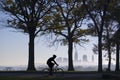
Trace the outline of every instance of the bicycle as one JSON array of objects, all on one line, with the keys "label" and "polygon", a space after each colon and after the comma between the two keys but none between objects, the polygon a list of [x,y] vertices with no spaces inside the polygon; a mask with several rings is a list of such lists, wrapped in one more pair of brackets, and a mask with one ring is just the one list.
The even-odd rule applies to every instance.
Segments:
[{"label": "bicycle", "polygon": [[[53,76],[59,76],[59,77],[64,75],[64,73],[63,69],[58,67],[59,66],[55,66],[52,71]],[[46,68],[42,69],[42,71],[44,76],[45,76],[49,75],[50,71],[50,69],[49,68]]]}]

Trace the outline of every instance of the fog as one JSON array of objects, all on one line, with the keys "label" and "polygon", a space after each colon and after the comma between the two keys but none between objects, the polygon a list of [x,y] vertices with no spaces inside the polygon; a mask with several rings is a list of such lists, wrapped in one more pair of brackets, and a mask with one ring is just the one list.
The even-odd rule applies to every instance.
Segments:
[{"label": "fog", "polygon": [[[75,71],[97,71],[98,67],[97,68],[97,63],[89,62],[74,62],[74,67]],[[0,66],[0,71],[24,71],[28,68],[27,67],[26,65],[18,65],[16,66]],[[44,68],[49,67],[45,64],[41,63],[36,63],[35,66],[37,71],[40,71]],[[62,68],[65,72],[68,68],[67,63],[68,62],[61,62],[61,64],[60,62],[58,67]],[[107,65],[105,64],[103,64],[103,71],[106,71],[107,67]],[[111,66],[111,70],[114,71],[115,70],[115,66],[113,63]]]}]

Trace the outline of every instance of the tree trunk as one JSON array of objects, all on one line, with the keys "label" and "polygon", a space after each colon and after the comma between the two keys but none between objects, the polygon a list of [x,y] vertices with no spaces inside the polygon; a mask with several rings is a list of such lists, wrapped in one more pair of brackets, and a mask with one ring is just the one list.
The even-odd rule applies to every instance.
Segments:
[{"label": "tree trunk", "polygon": [[110,71],[111,69],[111,45],[109,33],[108,28],[107,29],[107,42],[108,54],[108,59],[109,57],[108,63],[108,67],[107,71]]},{"label": "tree trunk", "polygon": [[102,72],[102,37],[103,36],[99,35],[98,40],[98,71],[101,72]]},{"label": "tree trunk", "polygon": [[109,57],[108,66],[108,71],[110,71],[111,67],[111,56],[110,47],[108,50],[108,59]]},{"label": "tree trunk", "polygon": [[27,71],[35,71],[36,70],[34,64],[34,38],[35,40],[34,34],[35,30],[34,29],[30,29],[29,34],[29,52],[28,63],[28,67]]},{"label": "tree trunk", "polygon": [[74,71],[73,62],[73,54],[72,56],[73,50],[73,43],[72,39],[69,39],[68,42],[69,42],[68,47],[68,71]]},{"label": "tree trunk", "polygon": [[116,43],[116,67],[115,71],[119,71],[119,43]]}]

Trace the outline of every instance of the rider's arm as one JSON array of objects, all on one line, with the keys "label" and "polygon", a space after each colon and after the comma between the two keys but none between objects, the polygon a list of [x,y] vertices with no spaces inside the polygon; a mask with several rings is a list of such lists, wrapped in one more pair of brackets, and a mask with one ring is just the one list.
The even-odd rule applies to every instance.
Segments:
[{"label": "rider's arm", "polygon": [[56,62],[54,59],[54,63],[58,66],[59,66]]}]

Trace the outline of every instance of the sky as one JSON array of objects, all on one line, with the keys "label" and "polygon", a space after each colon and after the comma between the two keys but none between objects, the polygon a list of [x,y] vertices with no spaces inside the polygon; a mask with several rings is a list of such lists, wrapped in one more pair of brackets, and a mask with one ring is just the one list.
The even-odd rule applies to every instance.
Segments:
[{"label": "sky", "polygon": [[[5,22],[8,17],[9,19],[9,16],[4,14],[1,12],[0,11],[1,16],[0,14],[0,66],[8,66],[23,65],[27,65],[28,63],[28,35],[24,34],[25,33],[18,32],[14,29],[10,28],[6,28],[5,26],[6,22]],[[49,47],[47,43],[45,39],[45,37],[37,37],[35,40],[35,63],[41,64],[42,63],[46,63],[47,59],[50,57],[54,54],[56,54],[58,58],[59,57],[67,58],[68,54],[67,56],[67,46],[59,46],[58,48],[56,47]],[[90,42],[85,44],[82,46],[77,46],[77,50],[79,59],[83,60],[82,59],[82,57],[84,54],[88,56],[88,60],[91,61],[91,57],[94,53],[92,52],[93,44],[98,42],[96,38],[93,38],[89,37],[90,41]],[[97,58],[95,54],[95,58],[97,62]],[[74,50],[73,53],[75,52]]]},{"label": "sky", "polygon": [[[11,29],[5,28],[1,30],[0,31],[0,65],[20,65],[27,64],[28,56],[28,35],[27,35],[23,33],[18,32],[14,32],[14,29]],[[46,37],[42,38],[39,37],[35,39],[35,62],[38,63],[45,63],[46,60],[54,54],[56,54],[58,58],[59,57],[67,58],[68,54],[67,56],[67,46],[50,47],[46,43],[44,39]],[[91,51],[92,47],[92,44],[94,43],[86,43],[84,47],[84,44],[82,48],[82,46],[77,46],[77,50],[79,57],[79,59],[82,59],[82,55],[85,54],[89,56],[89,55],[93,54],[92,49]]]}]

